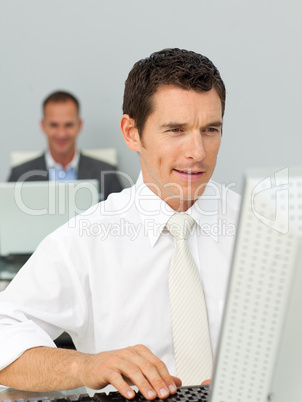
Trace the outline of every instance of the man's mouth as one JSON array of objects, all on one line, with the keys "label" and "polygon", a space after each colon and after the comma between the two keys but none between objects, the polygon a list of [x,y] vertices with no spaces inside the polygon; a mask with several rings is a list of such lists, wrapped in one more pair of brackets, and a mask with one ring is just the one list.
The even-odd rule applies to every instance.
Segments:
[{"label": "man's mouth", "polygon": [[195,179],[199,179],[205,172],[206,171],[198,170],[186,170],[172,169],[180,176],[186,178]]},{"label": "man's mouth", "polygon": [[204,172],[202,171],[194,171],[188,170],[190,171],[182,170],[174,169],[177,171],[181,173],[190,174],[199,174]]},{"label": "man's mouth", "polygon": [[67,140],[65,139],[59,139],[61,140],[56,140],[57,145],[61,146],[66,144],[67,142]]}]

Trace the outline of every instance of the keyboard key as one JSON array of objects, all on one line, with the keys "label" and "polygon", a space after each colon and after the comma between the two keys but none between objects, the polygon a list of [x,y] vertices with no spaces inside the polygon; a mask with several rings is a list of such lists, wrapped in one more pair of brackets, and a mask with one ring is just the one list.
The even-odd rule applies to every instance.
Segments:
[{"label": "keyboard key", "polygon": [[79,396],[75,395],[68,395],[66,399],[67,402],[78,402],[79,400]]},{"label": "keyboard key", "polygon": [[87,394],[81,394],[79,397],[79,401],[82,402],[89,402],[94,400]]},{"label": "keyboard key", "polygon": [[54,402],[66,402],[65,398],[63,396],[59,396],[54,398]]}]

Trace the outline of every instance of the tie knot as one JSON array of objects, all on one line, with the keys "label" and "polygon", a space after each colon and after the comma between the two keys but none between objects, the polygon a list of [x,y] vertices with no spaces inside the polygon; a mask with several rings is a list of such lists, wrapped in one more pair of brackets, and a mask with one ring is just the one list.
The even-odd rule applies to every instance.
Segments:
[{"label": "tie knot", "polygon": [[174,236],[176,240],[186,239],[195,221],[190,215],[181,213],[176,213],[170,218],[166,224],[166,226],[170,233]]}]

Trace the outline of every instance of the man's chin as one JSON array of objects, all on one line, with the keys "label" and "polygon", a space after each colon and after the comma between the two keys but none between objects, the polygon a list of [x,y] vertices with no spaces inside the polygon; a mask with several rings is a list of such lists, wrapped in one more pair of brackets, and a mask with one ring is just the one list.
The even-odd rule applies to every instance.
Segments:
[{"label": "man's chin", "polygon": [[55,155],[59,158],[63,158],[69,156],[71,153],[71,151],[69,147],[57,147],[54,151]]},{"label": "man's chin", "polygon": [[176,194],[174,194],[166,197],[162,198],[169,206],[178,211],[185,211],[189,209],[198,199],[199,197],[198,195],[194,196],[182,194],[181,196]]},{"label": "man's chin", "polygon": [[207,185],[207,183],[202,183],[202,184],[192,191],[193,190],[188,191],[184,191],[182,196],[180,196],[180,199],[187,202],[193,202],[193,203],[201,197],[204,192],[205,189]]}]

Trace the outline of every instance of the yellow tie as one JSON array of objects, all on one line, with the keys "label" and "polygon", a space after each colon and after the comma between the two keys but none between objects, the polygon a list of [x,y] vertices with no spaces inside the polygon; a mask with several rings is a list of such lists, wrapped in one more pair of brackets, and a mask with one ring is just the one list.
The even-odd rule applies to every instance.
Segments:
[{"label": "yellow tie", "polygon": [[176,213],[169,220],[166,225],[167,228],[174,237],[176,241],[176,249],[171,261],[169,275],[169,291],[173,338],[177,376],[181,379],[184,386],[201,384],[204,380],[211,379],[213,367],[213,361],[209,331],[207,312],[203,290],[200,277],[196,266],[188,246],[187,237],[190,230],[195,222],[191,216],[181,213]]}]

